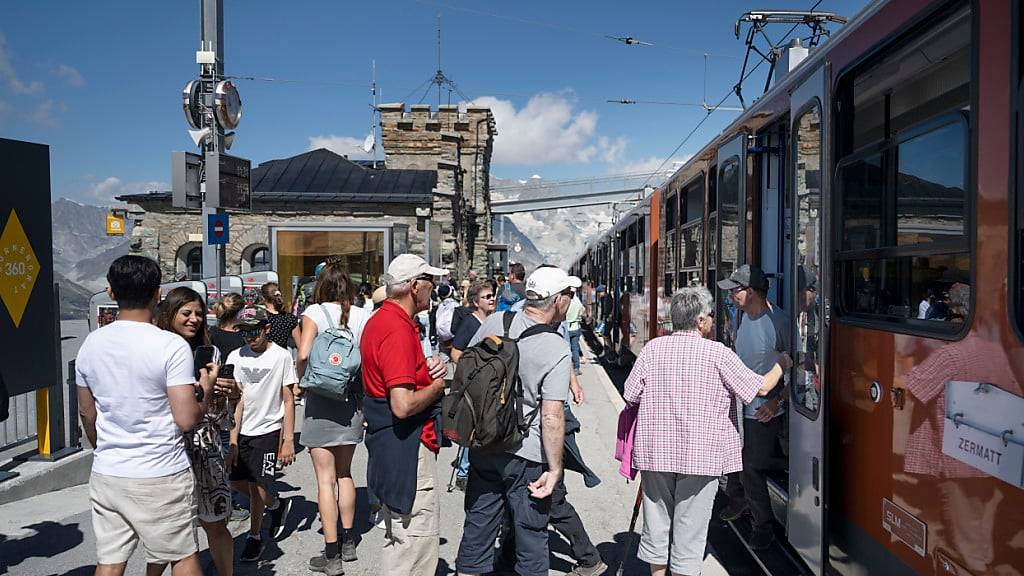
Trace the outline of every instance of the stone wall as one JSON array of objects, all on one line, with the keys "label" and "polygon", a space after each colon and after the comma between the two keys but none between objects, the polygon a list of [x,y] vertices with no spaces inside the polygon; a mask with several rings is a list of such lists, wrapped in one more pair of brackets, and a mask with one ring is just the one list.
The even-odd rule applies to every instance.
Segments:
[{"label": "stone wall", "polygon": [[[424,231],[427,218],[417,216],[415,204],[358,204],[319,202],[304,202],[300,204],[261,203],[256,205],[251,213],[230,211],[230,241],[226,248],[226,272],[230,275],[242,274],[242,258],[250,256],[255,249],[270,246],[269,224],[343,224],[369,226],[374,225],[405,224],[409,232],[409,251],[424,256]],[[141,223],[133,232],[130,253],[150,256],[159,262],[165,282],[176,279],[183,270],[180,255],[195,246],[200,246],[204,223],[199,211],[189,211],[171,208],[169,203],[139,203],[146,212]]]},{"label": "stone wall", "polygon": [[493,115],[488,108],[471,106],[461,113],[457,105],[441,106],[435,111],[428,105],[412,105],[408,111],[403,103],[380,105],[382,142],[386,154],[388,168],[430,169],[438,171],[438,181],[434,204],[434,220],[440,223],[443,235],[442,256],[445,262],[456,261],[456,276],[464,278],[470,268],[481,272],[486,269],[486,244],[490,242],[491,227],[489,173],[494,138],[497,134]]}]

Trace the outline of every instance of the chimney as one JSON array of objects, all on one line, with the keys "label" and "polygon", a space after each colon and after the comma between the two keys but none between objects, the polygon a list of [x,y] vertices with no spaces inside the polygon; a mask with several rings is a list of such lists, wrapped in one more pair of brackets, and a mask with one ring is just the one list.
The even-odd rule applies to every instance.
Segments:
[{"label": "chimney", "polygon": [[775,79],[774,84],[778,84],[807,57],[809,52],[807,48],[803,47],[799,38],[795,38],[784,48],[783,48],[775,66]]}]

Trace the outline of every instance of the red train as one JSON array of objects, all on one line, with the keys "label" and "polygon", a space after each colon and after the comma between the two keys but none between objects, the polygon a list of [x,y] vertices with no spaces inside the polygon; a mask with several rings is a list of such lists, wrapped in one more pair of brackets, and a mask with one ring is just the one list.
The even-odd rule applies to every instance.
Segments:
[{"label": "red train", "polygon": [[[790,315],[795,366],[788,378],[788,469],[770,482],[778,518],[802,570],[815,574],[940,575],[1023,574],[1024,570],[1024,206],[1024,14],[1019,2],[1000,0],[939,2],[903,0],[872,3],[791,71],[606,234],[594,241],[574,264],[574,273],[608,287],[613,298],[609,342],[626,364],[648,340],[672,330],[667,298],[681,285],[714,283],[742,263],[759,264],[771,278],[770,301]],[[718,335],[729,343],[734,312],[726,294],[717,293]]]}]

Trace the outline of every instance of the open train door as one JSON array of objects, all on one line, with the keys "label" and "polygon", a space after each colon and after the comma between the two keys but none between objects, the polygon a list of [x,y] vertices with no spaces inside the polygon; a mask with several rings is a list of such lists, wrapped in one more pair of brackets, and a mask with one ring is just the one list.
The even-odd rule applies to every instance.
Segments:
[{"label": "open train door", "polygon": [[824,68],[819,68],[791,94],[791,171],[790,202],[794,236],[791,245],[790,273],[789,310],[793,311],[792,334],[794,367],[790,380],[789,451],[789,496],[787,510],[787,532],[789,541],[815,575],[822,575],[825,554],[824,537],[824,456],[826,411],[822,409],[827,391],[826,376],[827,329],[830,294],[829,268],[826,264],[829,244],[823,207],[828,206],[828,184],[825,140],[827,115],[821,113],[828,107]]}]

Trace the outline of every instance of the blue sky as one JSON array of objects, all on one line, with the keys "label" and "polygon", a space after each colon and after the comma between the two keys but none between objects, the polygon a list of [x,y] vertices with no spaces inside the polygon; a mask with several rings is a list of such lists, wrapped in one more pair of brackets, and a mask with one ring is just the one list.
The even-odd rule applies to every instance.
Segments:
[{"label": "blue sky", "polygon": [[[732,35],[734,21],[745,11],[763,7],[761,2],[721,1],[715,3],[576,1],[474,2],[467,0],[373,2],[225,0],[225,70],[228,75],[267,77],[298,82],[237,81],[245,112],[231,153],[259,162],[290,156],[323,144],[351,154],[369,131],[371,61],[375,60],[384,102],[417,103],[424,91],[415,91],[436,69],[436,14],[442,13],[444,70],[470,98],[493,106],[500,126],[491,173],[498,177],[524,179],[536,173],[549,179],[605,175],[656,167],[705,114],[701,108],[654,104],[620,105],[605,102],[617,98],[700,103],[704,84],[704,52],[712,53],[707,80],[708,101],[718,101],[738,79],[744,45]],[[0,22],[0,136],[50,144],[52,196],[105,205],[116,194],[168,188],[171,150],[193,150],[179,102],[182,86],[199,73],[193,57],[198,45],[199,0],[164,2],[64,2],[4,2]],[[718,111],[678,155],[691,154],[736,115]],[[823,0],[817,9],[852,16],[865,4],[865,0]],[[656,46],[629,46],[604,38],[604,34],[636,37]],[[753,96],[764,79],[763,68],[751,78],[746,93]],[[810,8],[810,0],[781,3],[798,10]],[[436,104],[436,91],[424,101]]]}]

